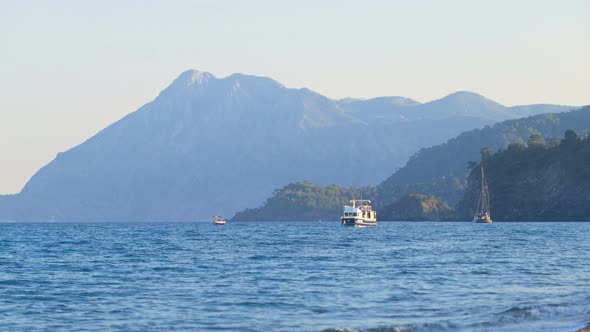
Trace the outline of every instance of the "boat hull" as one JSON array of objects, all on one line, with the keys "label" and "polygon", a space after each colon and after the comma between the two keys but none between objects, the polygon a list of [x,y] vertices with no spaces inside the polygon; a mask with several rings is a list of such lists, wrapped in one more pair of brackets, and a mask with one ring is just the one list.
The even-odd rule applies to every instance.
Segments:
[{"label": "boat hull", "polygon": [[492,223],[492,222],[491,218],[478,218],[473,221],[476,223]]},{"label": "boat hull", "polygon": [[363,227],[372,227],[377,226],[377,221],[375,220],[355,219],[353,218],[342,218],[340,223],[344,226]]},{"label": "boat hull", "polygon": [[213,224],[216,225],[225,225],[227,220],[220,215],[214,215],[213,218]]}]

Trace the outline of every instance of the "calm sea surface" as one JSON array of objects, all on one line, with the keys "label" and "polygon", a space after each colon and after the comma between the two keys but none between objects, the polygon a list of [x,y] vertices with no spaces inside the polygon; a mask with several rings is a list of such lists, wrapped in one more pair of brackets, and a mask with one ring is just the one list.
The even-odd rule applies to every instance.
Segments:
[{"label": "calm sea surface", "polygon": [[70,330],[115,331],[216,330],[239,331],[320,331],[336,327],[372,331],[573,331],[590,321],[590,223],[494,223],[489,225],[468,223],[382,223],[376,228],[355,229],[341,226],[336,222],[229,223],[223,227],[208,223],[0,224],[0,331],[53,331]]}]

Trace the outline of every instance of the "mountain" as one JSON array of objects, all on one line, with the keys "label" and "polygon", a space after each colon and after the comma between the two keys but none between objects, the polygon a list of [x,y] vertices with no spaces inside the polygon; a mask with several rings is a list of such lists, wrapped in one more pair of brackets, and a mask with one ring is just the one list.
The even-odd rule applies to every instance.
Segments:
[{"label": "mountain", "polygon": [[574,108],[569,106],[540,104],[508,107],[502,105],[473,92],[460,91],[437,100],[422,104],[412,99],[401,97],[382,97],[365,100],[359,99],[348,99],[337,101],[343,111],[354,116],[362,116],[364,120],[373,123],[389,123],[406,122],[420,120],[432,120],[465,117],[484,119],[489,124],[500,121],[547,113],[559,113]]},{"label": "mountain", "polygon": [[[444,98],[421,105],[419,112],[415,112],[421,117],[426,118],[442,118],[451,116],[471,116],[485,118],[494,121],[500,121],[512,118],[519,117],[515,115],[508,108],[475,93],[463,91],[450,94]],[[446,112],[441,112],[441,110],[449,110]]]},{"label": "mountain", "polygon": [[[483,153],[480,165],[484,168],[490,193],[492,210],[492,220],[499,221],[571,221],[590,220],[590,136],[580,140],[574,131],[568,130],[561,142],[551,140],[548,145],[540,135],[532,135],[527,144],[521,143],[514,143],[495,153]],[[468,178],[468,185],[463,199],[457,207],[462,219],[470,220],[481,189],[480,167],[473,167]]]},{"label": "mountain", "polygon": [[[376,184],[405,162],[410,155],[421,148],[438,144],[466,130],[481,127],[505,116],[503,106],[488,102],[478,105],[478,98],[467,99],[450,96],[436,102],[424,104],[398,98],[385,98],[380,101],[344,101],[332,100],[307,89],[290,89],[269,78],[238,74],[219,79],[206,72],[190,70],[183,73],[154,100],[109,126],[85,142],[57,156],[34,175],[19,194],[0,197],[0,220],[131,221],[204,220],[215,214],[231,215],[236,211],[260,205],[274,190],[291,182],[307,180],[320,184],[336,183],[344,186]],[[375,107],[372,103],[391,104],[390,116],[386,107]],[[450,105],[462,105],[460,110],[444,108]],[[400,111],[407,118],[398,122]],[[383,122],[383,116],[393,120]],[[480,116],[491,112],[495,115]]]},{"label": "mountain", "polygon": [[[462,189],[459,191],[455,180],[464,181],[469,173],[467,166],[468,162],[480,160],[481,148],[488,148],[494,150],[505,148],[511,143],[518,142],[526,142],[531,135],[536,133],[549,139],[560,137],[566,130],[571,129],[583,134],[590,131],[590,105],[580,109],[568,112],[555,114],[544,114],[521,119],[506,121],[480,129],[475,129],[461,134],[445,143],[431,147],[422,149],[410,158],[406,165],[398,170],[378,186],[378,195],[382,203],[387,204],[407,193],[417,192],[434,195],[441,197],[449,203],[455,204],[462,198]],[[403,188],[413,188],[408,192]],[[420,187],[424,190],[414,190]]]}]

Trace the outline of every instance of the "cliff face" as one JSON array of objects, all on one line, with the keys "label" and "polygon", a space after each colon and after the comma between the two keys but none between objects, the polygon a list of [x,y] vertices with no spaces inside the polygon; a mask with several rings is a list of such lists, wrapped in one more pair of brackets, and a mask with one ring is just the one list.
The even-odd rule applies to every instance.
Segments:
[{"label": "cliff face", "polygon": [[379,217],[380,220],[401,221],[424,221],[447,220],[452,219],[452,210],[446,202],[443,202],[432,196],[428,196],[419,194],[409,194],[384,208]]},{"label": "cliff face", "polygon": [[[560,145],[549,147],[544,145],[528,146],[521,144],[514,144],[495,154],[483,157],[481,164],[484,168],[490,192],[492,219],[496,221],[581,221],[590,220],[590,139],[581,139],[572,136],[565,138]],[[475,167],[469,176],[466,193],[458,208],[462,219],[471,219],[480,189],[479,167]]]}]

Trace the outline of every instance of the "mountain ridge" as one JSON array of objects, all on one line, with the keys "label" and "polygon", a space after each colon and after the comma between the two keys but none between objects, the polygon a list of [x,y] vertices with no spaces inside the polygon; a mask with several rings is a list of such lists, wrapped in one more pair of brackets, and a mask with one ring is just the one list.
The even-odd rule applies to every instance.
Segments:
[{"label": "mountain ridge", "polygon": [[260,204],[273,190],[291,182],[308,180],[322,184],[337,183],[348,186],[376,184],[405,162],[410,155],[420,148],[440,143],[463,131],[493,123],[492,119],[444,110],[450,116],[425,117],[397,121],[394,110],[365,108],[361,117],[338,102],[308,89],[290,89],[269,78],[240,74],[219,78],[206,72],[189,69],[180,75],[153,100],[109,126],[74,148],[62,153],[34,174],[18,195],[0,198],[0,219],[26,220],[105,221],[152,221],[204,219],[213,214],[232,214],[236,211]]}]

